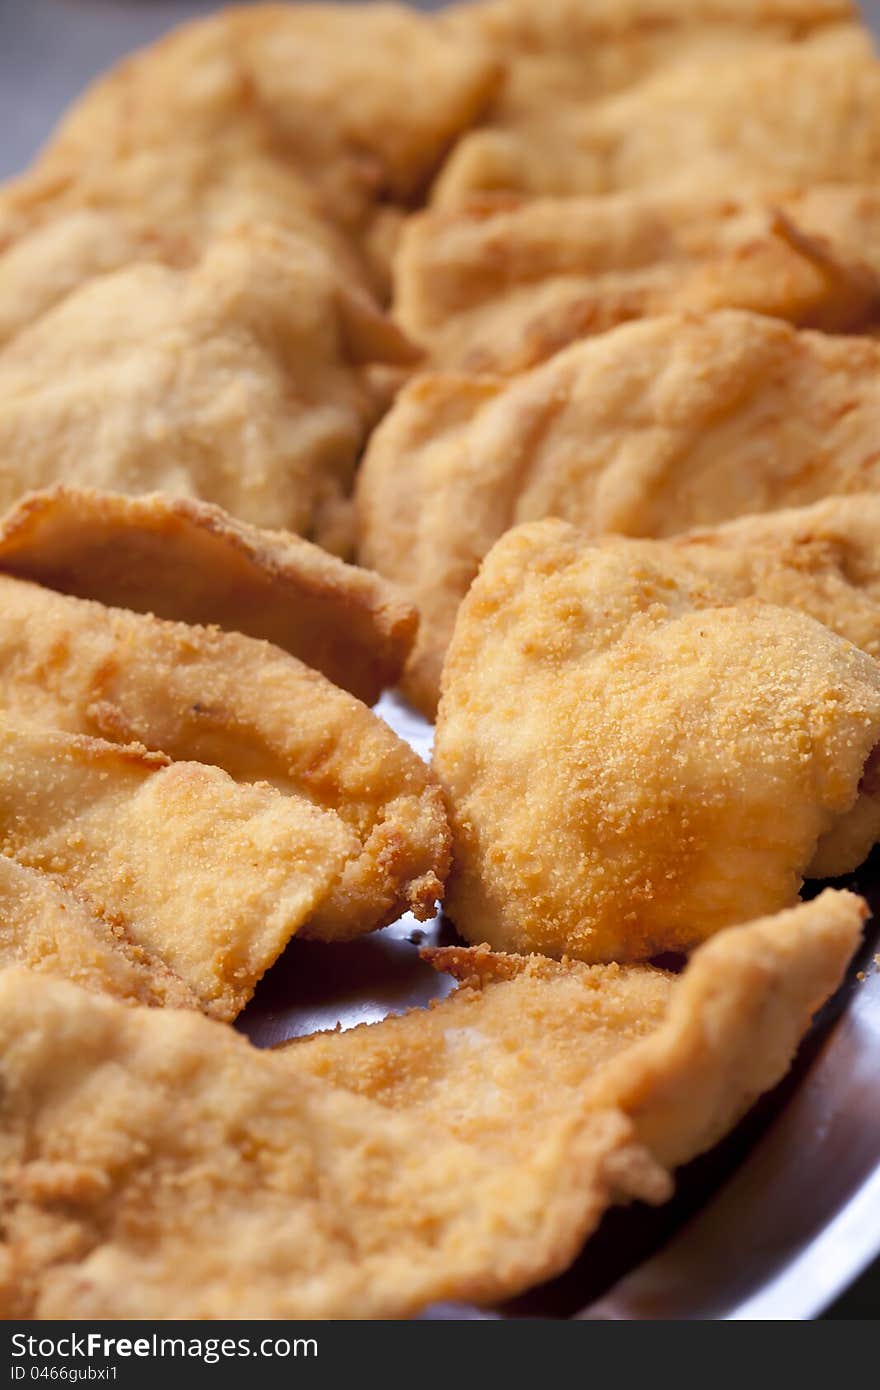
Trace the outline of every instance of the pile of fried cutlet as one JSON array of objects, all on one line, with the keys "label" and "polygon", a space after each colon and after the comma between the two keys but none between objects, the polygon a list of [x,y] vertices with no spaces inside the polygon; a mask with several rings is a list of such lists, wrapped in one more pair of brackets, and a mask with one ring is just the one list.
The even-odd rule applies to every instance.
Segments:
[{"label": "pile of fried cutlet", "polygon": [[[880,834],[880,59],[849,0],[478,0],[427,16],[394,4],[245,6],[185,25],[99,78],[67,113],[29,170],[0,189],[0,1307],[7,1319],[412,1317],[438,1301],[495,1304],[566,1269],[612,1204],[668,1200],[675,1168],[714,1145],[785,1074],[816,1011],[838,987],[859,944],[868,909],[851,891],[801,887],[855,871]],[[261,1051],[231,1026],[294,935],[341,944],[442,903],[461,943],[423,952],[458,987],[432,1007]],[[371,707],[391,687],[436,725],[431,767]]]}]

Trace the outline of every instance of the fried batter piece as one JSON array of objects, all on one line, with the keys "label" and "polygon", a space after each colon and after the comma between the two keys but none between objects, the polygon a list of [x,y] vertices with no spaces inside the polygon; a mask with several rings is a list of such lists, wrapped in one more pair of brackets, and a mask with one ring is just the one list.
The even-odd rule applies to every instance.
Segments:
[{"label": "fried batter piece", "polygon": [[[847,892],[827,890],[815,901],[722,933],[698,950],[682,976],[644,964],[585,965],[575,961],[491,953],[488,947],[431,949],[422,953],[436,968],[456,976],[462,987],[441,1003],[340,1034],[325,1033],[287,1043],[300,1066],[328,1085],[348,1089],[390,1108],[426,1117],[442,1113],[455,1136],[468,1142],[496,1143],[508,1162],[528,1164],[533,1139],[566,1107],[589,1097],[592,1103],[621,1105],[660,1164],[673,1168],[714,1144],[737,1120],[746,1106],[788,1068],[795,1040],[762,1012],[773,987],[786,996],[785,1012],[796,997],[810,999],[803,982],[820,969],[829,993],[855,947],[866,912],[864,901]],[[711,1031],[694,1043],[702,1018],[715,1020]],[[800,1027],[821,1001],[819,990],[807,1005]]]},{"label": "fried batter piece", "polygon": [[[711,1145],[785,1071],[814,1011],[836,987],[857,941],[865,905],[851,894],[828,894],[790,913],[727,932],[699,952],[681,979],[644,967],[598,969],[452,951],[440,961],[473,983],[436,1008],[275,1052],[258,1052],[233,1032],[185,1011],[127,1010],[111,1000],[14,970],[0,973],[1,1145],[5,1217],[0,1307],[5,1317],[389,1317],[409,1315],[435,1299],[491,1302],[559,1272],[571,1261],[609,1203],[637,1198],[662,1202],[672,1190],[667,1170]],[[407,1049],[413,1047],[427,1071],[419,1082]]]},{"label": "fried batter piece", "polygon": [[829,182],[873,183],[880,154],[880,68],[868,32],[856,25],[842,25],[799,44],[768,44],[729,54],[670,65],[621,92],[596,102],[550,105],[522,124],[478,129],[460,140],[435,185],[434,200],[444,206],[460,206],[477,194],[505,192],[531,196],[590,195],[651,189],[736,195]]},{"label": "fried batter piece", "polygon": [[372,438],[358,482],[360,559],[401,586],[421,610],[420,629],[403,687],[410,698],[427,713],[435,707],[443,658],[459,605],[493,541],[516,523],[559,515],[591,534],[606,532],[662,537],[743,514],[804,505],[831,494],[855,493],[880,487],[880,461],[875,444],[880,423],[880,345],[870,339],[840,338],[804,331],[759,315],[729,310],[706,315],[662,317],[628,325],[570,347],[539,367],[510,380],[449,374],[424,375],[407,386]]},{"label": "fried batter piece", "polygon": [[[187,240],[181,240],[110,213],[87,207],[55,218],[4,248],[0,240],[0,347],[86,281],[136,262],[155,262],[176,266],[190,264],[197,258],[195,247]],[[3,217],[5,190],[0,185],[0,224]]]},{"label": "fried batter piece", "polygon": [[851,332],[871,327],[880,313],[880,194],[868,189],[830,186],[816,196],[738,199],[656,192],[597,197],[477,203],[460,210],[428,210],[407,221],[395,264],[395,316],[406,333],[426,350],[435,367],[466,371],[518,372],[536,364],[577,339],[598,334],[627,321],[675,311],[741,308],[829,332]]},{"label": "fried batter piece", "polygon": [[[87,212],[110,215],[117,228],[114,255],[126,257],[125,239],[140,239],[157,229],[172,255],[193,258],[214,237],[245,225],[270,221],[291,229],[327,251],[349,276],[381,283],[386,267],[369,265],[377,242],[372,225],[389,204],[406,203],[423,189],[455,138],[481,114],[497,85],[501,70],[477,36],[465,39],[404,6],[265,5],[230,9],[180,28],[99,78],[66,114],[34,167],[0,193],[0,247],[23,243],[45,225]],[[101,260],[99,241],[80,237],[80,265],[86,274],[94,273]],[[38,281],[40,257],[58,243],[44,243],[34,252],[22,250]],[[20,319],[28,314],[26,287],[19,291]],[[3,318],[3,272],[0,268],[0,322]]]},{"label": "fried batter piece", "polygon": [[0,854],[0,968],[24,964],[30,970],[63,977],[84,988],[109,993],[126,1003],[179,1008],[199,1008],[195,993],[159,959],[128,938],[119,923],[109,924],[45,873],[25,867],[13,859]]},{"label": "fried batter piece", "polygon": [[0,705],[12,719],[125,744],[137,743],[173,758],[219,766],[239,783],[270,783],[297,804],[308,803],[338,818],[344,859],[334,861],[331,890],[313,901],[298,926],[302,933],[324,939],[350,938],[386,924],[410,909],[423,920],[432,916],[448,870],[449,834],[440,793],[423,761],[382,721],[357,700],[276,647],[241,635],[161,620],[62,595],[21,580],[0,575]]},{"label": "fried batter piece", "polygon": [[105,741],[11,720],[5,714],[0,722],[0,852],[28,868],[39,870],[180,977],[197,997],[202,1008],[221,1019],[232,1019],[243,1007],[263,973],[337,883],[346,861],[358,853],[357,835],[336,816],[264,784],[237,784],[221,769],[192,762],[176,762],[136,744],[120,747]]},{"label": "fried batter piece", "polygon": [[513,529],[491,551],[460,610],[444,673],[434,750],[434,767],[446,795],[453,837],[453,865],[445,908],[464,937],[504,950],[573,956],[589,962],[643,960],[663,952],[687,950],[722,927],[792,905],[805,876],[853,871],[880,835],[880,797],[869,773],[880,736],[880,667],[873,659],[804,614],[752,600],[721,608],[701,572],[667,546],[658,554],[642,542],[593,547],[566,523],[547,521]]},{"label": "fried batter piece", "polygon": [[829,497],[811,506],[744,517],[720,526],[692,531],[666,541],[621,542],[612,537],[601,540],[603,546],[652,557],[665,564],[683,564],[705,579],[714,604],[729,604],[749,596],[806,613],[880,660],[880,493],[866,493],[845,497]]},{"label": "fried batter piece", "polygon": [[816,184],[799,190],[773,196],[771,200],[784,211],[789,218],[812,239],[820,238],[831,247],[839,258],[851,262],[861,259],[876,274],[880,274],[880,186],[836,184]]},{"label": "fried batter piece", "polygon": [[[880,539],[880,493],[864,493],[846,497],[829,497],[811,506],[744,517],[715,528],[691,531],[664,541],[622,542],[613,537],[595,539],[595,544],[622,549],[622,553],[690,571],[689,580],[702,580],[697,598],[712,606],[727,606],[752,597],[807,614],[880,660],[880,563],[877,544]],[[438,687],[433,694],[434,708],[439,694],[439,679],[459,600],[448,594],[449,608],[435,633],[434,645],[424,642],[421,671],[435,671]]]},{"label": "fried batter piece", "polygon": [[375,281],[355,247],[322,215],[316,194],[274,148],[268,116],[251,112],[220,133],[208,122],[185,123],[167,141],[133,145],[123,130],[118,149],[110,148],[91,163],[83,154],[47,153],[22,175],[0,186],[0,345],[87,281],[139,262],[154,262],[180,268],[193,266],[216,239],[244,229],[271,226],[304,242],[330,259],[347,283],[362,290],[373,290]]},{"label": "fried batter piece", "polygon": [[0,506],[6,508],[29,490],[62,481],[133,494],[157,490],[204,499],[253,524],[299,531],[331,550],[344,554],[351,544],[350,492],[357,456],[379,407],[364,374],[367,361],[405,361],[412,354],[397,330],[375,310],[368,297],[347,287],[323,255],[302,241],[264,227],[218,240],[190,272],[143,263],[87,283],[18,335],[0,353]]},{"label": "fried batter piece", "polygon": [[798,42],[836,26],[850,26],[859,21],[858,8],[847,0],[622,0],[541,0],[484,0],[480,3],[458,5],[448,16],[458,33],[478,35],[505,64],[505,80],[489,111],[492,125],[518,125],[556,106],[587,102],[623,89],[659,69],[684,61],[709,61],[718,57],[748,56],[749,49],[761,44]]},{"label": "fried batter piece", "polygon": [[191,624],[210,624],[273,642],[371,705],[397,678],[415,639],[418,614],[402,593],[370,571],[351,566],[297,536],[248,526],[208,503],[159,493],[137,497],[59,486],[27,496],[0,519],[0,570],[70,594]]}]

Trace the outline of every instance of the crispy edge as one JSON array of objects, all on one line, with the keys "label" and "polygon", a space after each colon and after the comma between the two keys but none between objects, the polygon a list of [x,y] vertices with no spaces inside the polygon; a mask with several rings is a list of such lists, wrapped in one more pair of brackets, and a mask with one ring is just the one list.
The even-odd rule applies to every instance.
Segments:
[{"label": "crispy edge", "polygon": [[[346,563],[300,537],[284,532],[266,531],[236,520],[214,504],[156,493],[135,497],[61,485],[25,496],[0,519],[0,569],[73,595],[174,620],[230,627],[226,595],[235,579],[266,593],[266,603],[235,607],[235,626],[247,635],[273,641],[370,705],[400,675],[418,628],[418,611],[395,586],[378,575]],[[191,555],[197,556],[187,580],[186,566]],[[135,573],[134,556],[146,566]]]}]

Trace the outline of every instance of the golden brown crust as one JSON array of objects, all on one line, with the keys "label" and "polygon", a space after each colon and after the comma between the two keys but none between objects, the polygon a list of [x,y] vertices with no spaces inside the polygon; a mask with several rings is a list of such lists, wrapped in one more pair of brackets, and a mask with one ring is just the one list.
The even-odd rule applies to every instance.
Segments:
[{"label": "golden brown crust", "polygon": [[773,43],[798,43],[827,29],[858,24],[859,9],[848,0],[622,0],[543,0],[539,6],[528,0],[486,0],[456,5],[449,13],[448,20],[462,35],[474,35],[486,41],[505,65],[505,79],[490,111],[492,126],[517,126],[561,104],[586,103],[628,87],[656,71],[682,62],[748,55],[749,51]]},{"label": "golden brown crust", "polygon": [[3,718],[0,728],[0,852],[45,875],[150,956],[156,957],[187,985],[203,1009],[224,1020],[233,1019],[248,1000],[261,976],[334,886],[347,859],[357,853],[356,834],[337,817],[264,784],[236,784],[223,770],[194,762],[176,762],[136,744],[120,747],[100,739]]},{"label": "golden brown crust", "polygon": [[[21,245],[25,263],[48,252],[40,228],[86,211],[110,217],[117,227],[98,239],[74,240],[80,254],[80,278],[98,272],[108,245],[118,264],[128,264],[139,241],[156,233],[173,256],[193,260],[211,240],[236,228],[269,222],[297,233],[326,252],[349,280],[380,285],[387,272],[374,226],[388,201],[406,202],[422,190],[458,134],[476,120],[491,98],[501,72],[478,39],[462,40],[434,20],[402,6],[267,5],[232,8],[178,28],[99,78],[66,113],[33,169],[0,192],[0,248]],[[5,288],[20,324],[29,321],[47,289],[38,267],[31,285],[10,283],[0,266],[0,325],[5,317]],[[33,253],[24,244],[35,235],[39,243]]]},{"label": "golden brown crust", "polygon": [[[848,0],[492,0],[435,20],[392,6],[245,6],[184,27],[102,77],[64,119],[32,172],[0,192],[0,512],[0,690],[0,1317],[74,1318],[406,1317],[436,1300],[498,1301],[563,1270],[614,1202],[666,1200],[675,1168],[714,1144],[787,1069],[812,1016],[840,982],[868,908],[846,892],[728,927],[793,901],[803,873],[850,871],[880,834],[880,490],[876,488],[880,347],[788,329],[870,330],[878,314],[880,203],[871,189],[795,187],[813,179],[870,181],[880,154],[880,71]],[[343,941],[411,912],[430,917],[450,867],[451,834],[434,774],[364,705],[398,677],[422,709],[432,709],[460,599],[434,749],[456,834],[451,914],[476,946],[423,953],[461,987],[429,1009],[263,1054],[216,1020],[232,1020],[291,934]],[[421,355],[375,304],[400,247],[397,318],[449,372],[402,383]],[[399,581],[424,610],[420,636],[414,604],[376,575],[343,564],[354,543],[355,470],[373,424],[404,389],[370,447],[356,498],[361,558]],[[458,211],[470,188],[556,198]],[[656,952],[694,949],[681,977],[643,962]],[[639,318],[638,332],[556,354],[570,343]],[[432,212],[403,225],[449,152]],[[716,526],[755,505],[779,510],[793,501],[815,505]],[[607,528],[666,540],[602,538]]]},{"label": "golden brown crust", "polygon": [[250,524],[299,531],[340,555],[352,544],[350,495],[358,453],[379,410],[364,363],[409,360],[410,349],[364,294],[348,285],[325,253],[301,238],[264,225],[215,239],[194,267],[183,269],[142,262],[88,281],[0,348],[0,505],[7,508],[29,490],[63,482],[133,494],[160,490],[213,502]]},{"label": "golden brown crust", "polygon": [[6,1317],[403,1317],[436,1300],[492,1302],[563,1270],[613,1201],[666,1199],[672,1186],[665,1166],[698,1153],[783,1075],[814,1010],[837,985],[858,938],[865,904],[848,894],[828,894],[794,912],[726,932],[698,954],[680,980],[647,967],[524,966],[519,975],[458,994],[427,1011],[261,1054],[230,1030],[176,1010],[132,1010],[59,982],[14,971],[0,973],[0,1136],[5,1224],[0,1273],[0,1308]]},{"label": "golden brown crust", "polygon": [[197,995],[155,955],[133,940],[120,920],[108,922],[43,872],[27,868],[5,855],[0,856],[0,968],[25,964],[29,970],[63,977],[84,988],[111,994],[124,1003],[179,1008],[199,1008]]},{"label": "golden brown crust", "polygon": [[[703,528],[684,533],[666,543],[651,542],[648,552],[678,557],[710,581],[714,597],[729,603],[753,596],[809,614],[877,659],[880,653],[880,492],[826,498],[807,506],[742,517],[713,528]],[[601,543],[614,546],[613,537]]]},{"label": "golden brown crust", "polygon": [[131,56],[95,82],[63,118],[44,154],[44,166],[58,154],[93,161],[139,142],[169,145],[182,113],[222,127],[223,119],[257,109],[273,124],[276,148],[319,190],[321,206],[344,222],[352,222],[367,201],[381,196],[405,202],[422,189],[455,136],[479,115],[499,78],[498,67],[478,40],[465,44],[441,24],[402,5],[381,4],[359,7],[303,4],[230,7],[209,18],[181,25],[155,44]]},{"label": "golden brown crust", "polygon": [[345,563],[294,534],[259,529],[236,520],[216,506],[193,499],[156,493],[135,497],[61,485],[27,496],[0,519],[0,570],[76,596],[192,624],[211,624],[273,642],[371,705],[397,679],[413,643],[418,621],[416,610],[396,588],[370,572]]},{"label": "golden brown crust", "polygon": [[299,926],[305,934],[323,939],[349,938],[382,926],[409,910],[422,919],[432,916],[448,870],[449,834],[440,792],[423,760],[360,702],[276,647],[235,633],[165,621],[58,594],[17,579],[0,576],[0,704],[13,719],[126,744],[137,743],[179,760],[213,764],[241,783],[270,783],[291,799],[334,814],[348,839],[345,856],[333,871],[330,889]]},{"label": "golden brown crust", "polygon": [[794,188],[822,182],[872,183],[880,149],[880,69],[869,33],[861,25],[846,24],[822,30],[800,43],[756,44],[713,53],[684,55],[682,61],[660,66],[636,83],[594,102],[575,96],[567,102],[545,103],[522,119],[478,129],[460,140],[435,185],[434,200],[442,206],[460,206],[476,194],[505,192],[533,196],[558,196],[656,188],[725,194]]},{"label": "golden brown crust", "polygon": [[840,333],[868,328],[880,309],[880,196],[871,189],[831,186],[810,195],[751,198],[711,197],[698,191],[671,196],[663,191],[587,198],[489,199],[455,210],[428,210],[407,221],[395,262],[394,313],[407,334],[427,350],[434,367],[472,372],[517,372],[535,365],[578,338],[593,336],[628,321],[670,312],[735,307],[786,319],[795,325]]},{"label": "golden brown crust", "polygon": [[[191,264],[197,257],[191,241],[143,226],[106,211],[85,207],[61,214],[4,247],[0,238],[0,346],[8,341],[86,281],[98,275],[110,273],[135,262],[157,262],[173,266]],[[0,189],[0,226],[9,212],[9,185]]]},{"label": "golden brown crust", "polygon": [[559,964],[548,957],[534,956],[521,956],[514,954],[493,952],[487,942],[468,947],[457,947],[453,946],[422,948],[420,954],[434,969],[450,975],[463,987],[478,989],[489,982],[514,978],[527,968],[534,977],[545,975],[551,978],[558,974]]},{"label": "golden brown crust", "polygon": [[597,548],[563,522],[546,521],[512,529],[490,552],[462,607],[444,671],[433,763],[445,793],[453,836],[453,868],[447,888],[446,911],[464,936],[501,950],[534,951],[592,961],[647,959],[666,950],[686,950],[722,926],[791,905],[808,870],[830,852],[825,837],[832,831],[836,873],[854,870],[880,835],[880,801],[862,788],[863,771],[880,737],[880,670],[874,660],[800,613],[746,599],[731,608],[713,589],[713,579],[674,547],[619,540]]},{"label": "golden brown crust", "polygon": [[550,516],[562,517],[592,534],[607,532],[662,537],[743,514],[805,505],[828,495],[874,491],[880,478],[876,440],[880,419],[880,344],[865,338],[840,338],[804,331],[759,315],[726,309],[712,314],[662,317],[628,325],[573,345],[542,365],[513,379],[435,373],[418,377],[407,387],[372,437],[358,481],[357,504],[361,560],[397,582],[419,607],[422,621],[403,687],[421,710],[434,711],[445,652],[458,607],[489,548],[512,524]]},{"label": "golden brown crust", "polygon": [[864,899],[850,893],[825,890],[816,900],[718,936],[697,951],[673,995],[663,1028],[633,1049],[628,1058],[618,1057],[603,1077],[594,1078],[593,1103],[602,1104],[612,1096],[634,1123],[639,1137],[660,1161],[672,1167],[713,1146],[766,1087],[768,1074],[780,1078],[788,1068],[798,1039],[816,1010],[836,988],[859,941],[862,925],[870,914]]},{"label": "golden brown crust", "polygon": [[600,1107],[622,1108],[654,1155],[671,1168],[711,1146],[767,1086],[786,1071],[800,1032],[841,977],[867,915],[866,903],[851,893],[828,891],[809,904],[721,933],[697,951],[680,977],[647,965],[590,965],[541,957],[494,954],[485,947],[436,949],[422,953],[437,970],[449,970],[462,986],[443,1002],[340,1035],[322,1034],[290,1044],[298,1064],[327,1084],[344,1087],[383,1105],[429,1116],[441,1110],[458,1137],[494,1138],[505,1146],[510,1162],[521,1144],[521,1162],[527,1163],[529,1143],[564,1105],[585,1092]]}]

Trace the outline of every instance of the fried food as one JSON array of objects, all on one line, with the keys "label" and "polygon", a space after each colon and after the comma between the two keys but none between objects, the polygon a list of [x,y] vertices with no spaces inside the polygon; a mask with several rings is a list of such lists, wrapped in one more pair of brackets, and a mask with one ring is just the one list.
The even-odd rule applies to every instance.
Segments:
[{"label": "fried food", "polygon": [[[395,1110],[430,1117],[442,1114],[455,1136],[468,1142],[495,1143],[508,1162],[528,1165],[535,1133],[543,1133],[564,1107],[588,1102],[622,1106],[659,1163],[672,1168],[714,1144],[735,1123],[748,1104],[788,1068],[796,1038],[779,1030],[779,1017],[762,1018],[763,1005],[775,989],[788,996],[786,1010],[796,995],[810,999],[803,981],[819,969],[825,978],[801,1016],[800,1031],[826,991],[831,992],[855,946],[866,910],[862,900],[847,892],[827,890],[815,901],[723,933],[699,949],[682,976],[648,965],[590,965],[541,957],[493,954],[488,947],[431,949],[422,953],[434,966],[455,976],[463,987],[441,1003],[340,1034],[323,1033],[287,1044],[300,1067],[328,1085],[347,1089]],[[693,1031],[703,1017],[715,1019],[716,1029],[695,1047]]]},{"label": "fried food", "polygon": [[845,24],[800,44],[768,44],[729,55],[674,64],[619,93],[597,102],[553,105],[521,125],[478,129],[460,140],[435,185],[434,200],[444,206],[460,206],[476,195],[503,192],[532,196],[588,195],[662,188],[668,192],[736,195],[822,183],[872,183],[880,157],[880,66],[866,30]]},{"label": "fried food", "polygon": [[573,956],[589,962],[643,960],[666,951],[685,951],[722,927],[790,906],[816,864],[840,874],[856,869],[880,834],[880,802],[870,772],[880,736],[880,665],[807,615],[754,600],[717,607],[701,573],[667,547],[659,555],[642,542],[593,547],[564,522],[546,521],[512,529],[491,551],[460,610],[444,671],[433,764],[447,798],[454,855],[444,908],[465,938],[503,950]]},{"label": "fried food", "polygon": [[[689,569],[692,579],[699,577],[701,600],[713,606],[731,605],[752,597],[807,614],[880,660],[880,566],[877,559],[880,534],[880,493],[862,493],[847,497],[830,497],[806,507],[747,516],[717,527],[686,532],[667,541],[626,542],[623,553],[645,556],[651,561]],[[439,680],[460,597],[447,592],[448,609],[435,608],[442,619],[431,640],[425,639],[409,677],[436,675],[437,689],[423,685],[425,706],[439,697]],[[620,544],[613,536],[594,542],[612,548]]]},{"label": "fried food", "polygon": [[[172,265],[190,264],[196,257],[191,244],[163,236],[162,232],[128,222],[115,215],[88,207],[57,217],[0,251],[0,347],[90,278],[115,271],[134,262],[157,262]],[[0,186],[0,222],[3,216],[4,190]]]},{"label": "fried food", "polygon": [[219,508],[193,499],[158,493],[135,497],[59,485],[49,490],[28,495],[0,519],[0,570],[66,593],[191,624],[210,624],[268,640],[324,673],[331,681],[371,705],[397,678],[415,639],[417,612],[400,592],[372,572],[349,565],[293,534],[261,530],[237,521]]},{"label": "fried food", "polygon": [[0,187],[0,347],[91,279],[145,262],[182,270],[196,266],[218,238],[272,226],[281,236],[291,236],[334,265],[340,280],[357,292],[372,292],[380,280],[353,245],[322,215],[314,193],[273,147],[270,121],[265,113],[251,111],[222,136],[210,126],[160,145],[135,147],[122,127],[118,149],[106,149],[104,159],[47,155],[22,176]]},{"label": "fried food", "polygon": [[408,360],[411,353],[396,329],[373,308],[369,299],[346,286],[327,259],[301,240],[264,228],[217,240],[191,272],[145,263],[88,282],[0,350],[0,504],[4,509],[29,490],[61,481],[133,494],[156,490],[204,499],[253,524],[299,532],[342,554],[351,544],[350,490],[358,454],[378,408],[365,375],[366,362]]},{"label": "fried food", "polygon": [[46,874],[23,866],[13,859],[0,854],[0,968],[24,964],[29,970],[63,977],[84,988],[109,993],[126,1003],[179,1008],[197,1008],[199,1003],[194,993],[161,961],[128,938],[119,924],[109,924]]},{"label": "fried food", "polygon": [[171,762],[163,754],[9,720],[4,714],[0,726],[0,852],[27,867],[41,871],[178,975],[213,1016],[231,1020],[247,1002],[258,980],[339,879],[346,860],[358,853],[357,835],[336,816],[264,784],[237,784],[221,769],[192,762]]},{"label": "fried food", "polygon": [[518,125],[556,106],[587,102],[625,88],[657,70],[679,62],[747,55],[757,45],[798,42],[835,26],[850,25],[859,20],[858,8],[846,0],[623,0],[544,0],[537,6],[530,0],[486,0],[453,8],[449,17],[459,33],[479,35],[505,64],[505,80],[489,112],[493,125]]},{"label": "fried food", "polygon": [[878,490],[880,471],[876,442],[880,421],[880,345],[873,340],[835,337],[804,331],[765,317],[729,310],[705,315],[659,317],[628,325],[573,345],[546,363],[511,380],[450,374],[425,375],[410,383],[372,437],[358,483],[360,559],[401,586],[420,608],[422,623],[403,687],[417,706],[429,713],[436,703],[442,661],[459,605],[493,541],[518,522],[558,515],[589,532],[662,537],[743,514],[806,505],[824,496]]},{"label": "fried food", "polygon": [[[369,265],[373,222],[387,203],[406,203],[423,189],[454,139],[483,112],[501,73],[477,36],[464,39],[404,6],[267,5],[231,9],[179,28],[154,45],[130,57],[92,85],[65,116],[35,166],[0,195],[0,246],[21,244],[47,224],[84,212],[109,214],[119,228],[115,249],[124,256],[124,239],[158,232],[173,255],[193,258],[217,235],[267,220],[288,228],[328,252],[349,276],[381,282],[386,267]],[[86,255],[82,270],[94,274],[95,260]],[[38,267],[41,250],[23,253]],[[31,310],[20,296],[24,321]]]},{"label": "fried food", "polygon": [[[727,932],[700,951],[680,979],[646,967],[590,968],[466,952],[450,952],[440,963],[468,976],[470,985],[434,1009],[275,1052],[258,1052],[236,1033],[185,1011],[125,1009],[109,999],[15,970],[0,973],[1,1141],[5,1220],[0,1305],[4,1317],[403,1317],[440,1298],[492,1302],[564,1269],[612,1201],[664,1200],[672,1188],[667,1169],[711,1145],[786,1069],[813,1012],[836,987],[858,938],[865,905],[850,894],[828,894],[796,911]],[[418,1082],[411,1047],[426,1070]]]},{"label": "fried food", "polygon": [[218,766],[240,783],[270,783],[301,809],[308,828],[312,807],[335,818],[344,856],[330,862],[332,881],[321,897],[315,897],[297,924],[303,934],[328,939],[350,938],[386,924],[408,909],[424,920],[432,916],[448,869],[449,834],[440,793],[423,761],[382,721],[357,700],[276,647],[238,634],[170,622],[55,593],[18,579],[0,575],[0,707],[14,720],[125,744],[137,743],[175,759]]},{"label": "fried food", "polygon": [[797,191],[774,195],[773,200],[810,238],[821,238],[831,246],[838,257],[850,261],[861,259],[876,274],[880,274],[880,187],[867,185],[817,184]]},{"label": "fried food", "polygon": [[407,221],[395,263],[395,316],[408,336],[425,348],[434,367],[466,371],[517,372],[537,364],[578,338],[595,335],[627,321],[675,311],[741,308],[832,333],[870,328],[880,312],[880,195],[868,189],[831,186],[816,196],[738,199],[658,192],[476,204],[459,210],[428,210]]},{"label": "fried food", "polygon": [[[464,42],[430,16],[420,15],[405,5],[318,5],[242,7],[212,21],[224,25],[236,46],[236,62],[245,61],[278,128],[321,191],[323,203],[347,222],[350,203],[365,196],[405,204],[422,192],[455,138],[481,115],[500,79],[500,67],[479,41]],[[61,139],[70,139],[71,123],[66,121]]]},{"label": "fried food", "polygon": [[[715,603],[729,604],[754,595],[762,600],[806,613],[880,660],[880,493],[866,493],[845,497],[829,497],[810,506],[743,517],[720,526],[691,531],[665,542],[642,542],[641,552],[671,564],[682,563],[703,577]],[[613,537],[600,542],[612,548],[619,544]],[[627,551],[635,551],[634,543],[626,542]]]}]

